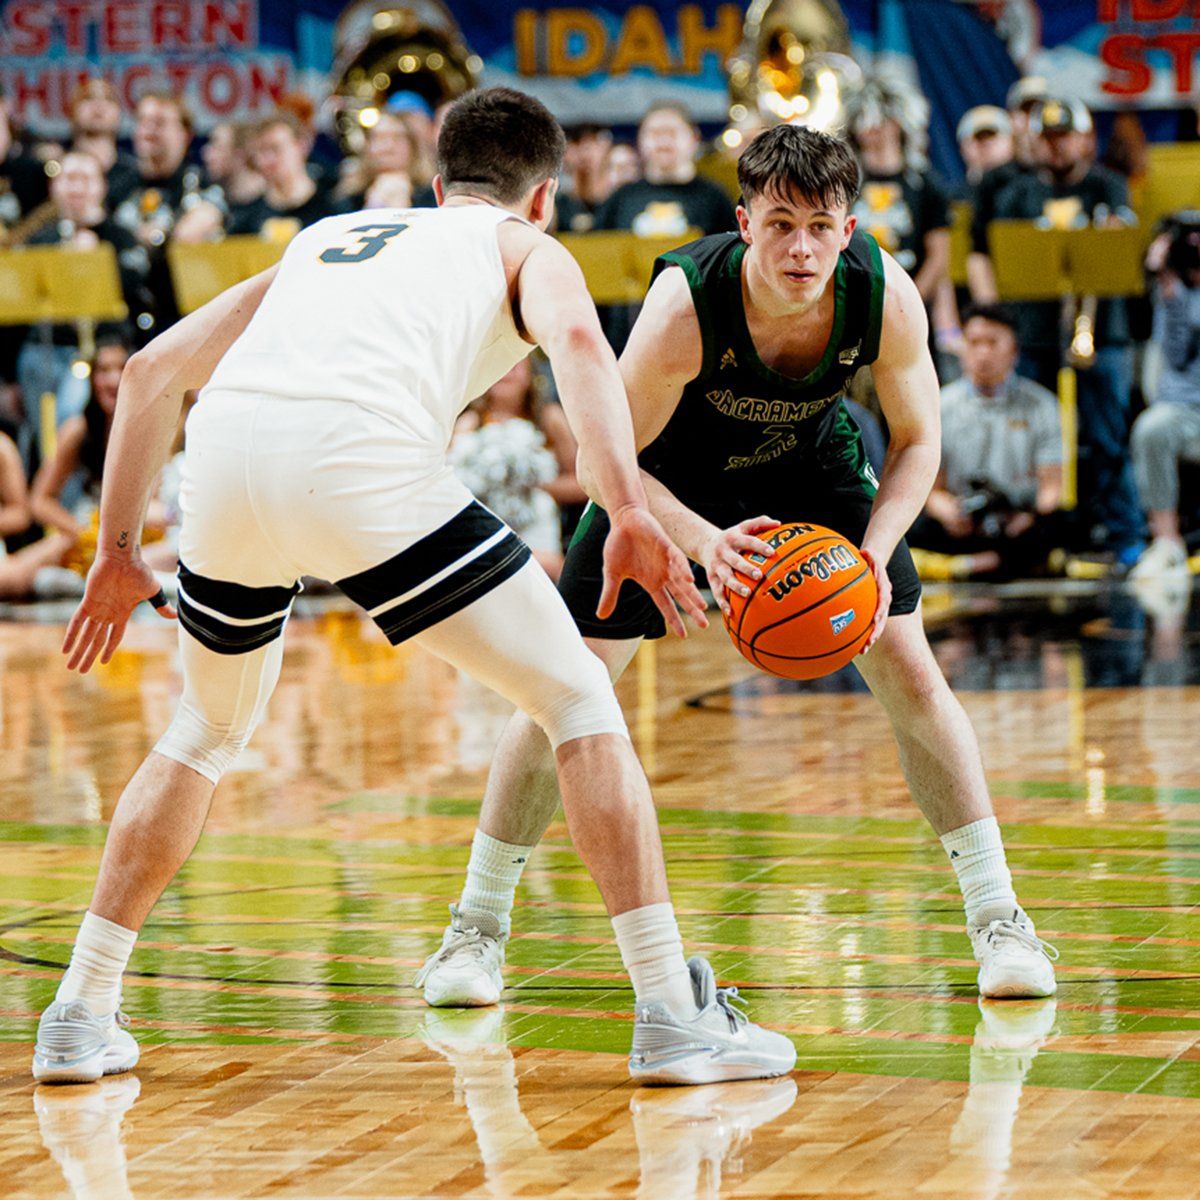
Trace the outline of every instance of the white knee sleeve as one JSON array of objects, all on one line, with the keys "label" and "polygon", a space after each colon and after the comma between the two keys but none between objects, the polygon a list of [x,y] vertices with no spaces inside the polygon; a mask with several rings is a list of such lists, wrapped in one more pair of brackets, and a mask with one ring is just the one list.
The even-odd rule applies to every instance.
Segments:
[{"label": "white knee sleeve", "polygon": [[184,691],[176,716],[155,747],[157,753],[179,762],[216,783],[237,757],[261,720],[280,673],[283,647],[282,636],[258,649],[245,654],[223,655],[207,649],[181,628],[180,643],[184,677]]},{"label": "white knee sleeve", "polygon": [[544,572],[535,563],[527,563],[520,571],[467,607],[417,635],[416,642],[500,693],[534,719],[545,731],[553,747],[576,738],[605,733],[629,735],[604,664],[584,644],[561,598]]}]

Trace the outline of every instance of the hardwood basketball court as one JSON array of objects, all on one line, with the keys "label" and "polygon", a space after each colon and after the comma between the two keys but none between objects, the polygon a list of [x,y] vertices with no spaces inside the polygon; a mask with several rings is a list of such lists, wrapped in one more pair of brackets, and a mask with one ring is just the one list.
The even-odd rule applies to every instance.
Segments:
[{"label": "hardwood basketball court", "polygon": [[557,823],[523,877],[502,1008],[459,1013],[425,1008],[410,977],[438,939],[460,880],[503,704],[416,649],[393,650],[357,614],[314,603],[290,625],[283,677],[265,725],[219,791],[207,835],[146,926],[126,977],[125,1004],[144,1052],[137,1072],[83,1087],[35,1088],[28,1072],[37,1015],[52,993],[91,890],[107,819],[120,789],[168,721],[178,689],[173,632],[160,622],[139,622],[111,666],[80,680],[62,668],[60,619],[0,626],[0,1085],[0,1173],[5,1197],[636,1197],[641,1200],[729,1197],[1200,1197],[1200,652],[1186,615],[1146,615],[1129,594],[1062,585],[1043,594],[963,590],[929,595],[925,609],[938,656],[978,728],[1019,894],[1060,955],[1058,997],[1044,1002],[979,1002],[955,881],[936,840],[908,798],[883,716],[851,674],[804,686],[761,677],[732,651],[719,628],[645,651],[620,691],[658,803],[684,944],[710,957],[722,982],[737,983],[755,1018],[794,1037],[800,1067],[790,1079],[696,1089],[635,1089],[625,1075],[632,1001],[598,896]]}]

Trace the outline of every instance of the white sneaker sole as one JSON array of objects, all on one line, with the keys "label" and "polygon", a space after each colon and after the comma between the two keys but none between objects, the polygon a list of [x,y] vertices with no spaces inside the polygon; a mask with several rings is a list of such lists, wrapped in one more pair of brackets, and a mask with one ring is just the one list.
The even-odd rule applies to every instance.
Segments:
[{"label": "white sneaker sole", "polygon": [[790,1073],[795,1064],[795,1057],[789,1062],[778,1059],[741,1059],[701,1052],[641,1067],[636,1066],[631,1060],[629,1068],[631,1078],[638,1084],[668,1086],[694,1086],[733,1081],[775,1078]]},{"label": "white sneaker sole", "polygon": [[480,1008],[493,1006],[499,1003],[502,988],[488,979],[475,988],[451,987],[440,989],[426,985],[423,993],[425,1001],[431,1008]]},{"label": "white sneaker sole", "polygon": [[136,1049],[122,1052],[120,1047],[105,1047],[92,1054],[73,1059],[58,1057],[48,1058],[35,1052],[32,1064],[32,1073],[35,1081],[42,1083],[92,1083],[105,1076],[123,1073],[132,1069],[138,1062],[141,1053]]},{"label": "white sneaker sole", "polygon": [[1033,999],[1044,998],[1054,995],[1057,989],[1056,980],[1052,973],[1048,980],[1036,981],[1027,979],[1001,978],[986,986],[981,976],[978,982],[980,996],[986,999]]}]

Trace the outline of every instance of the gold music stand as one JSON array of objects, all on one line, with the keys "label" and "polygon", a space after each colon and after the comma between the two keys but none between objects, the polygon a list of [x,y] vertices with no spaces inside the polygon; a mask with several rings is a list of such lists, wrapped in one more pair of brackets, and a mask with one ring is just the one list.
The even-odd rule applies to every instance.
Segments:
[{"label": "gold music stand", "polygon": [[[123,319],[127,316],[114,246],[104,242],[91,249],[83,250],[65,246],[23,247],[0,251],[0,325],[23,325],[42,326],[48,339],[51,324],[76,324],[81,358],[90,359],[94,350],[96,322]],[[56,395],[48,392],[38,398],[39,439],[43,461],[53,455],[57,444]]]},{"label": "gold music stand", "polygon": [[219,242],[190,244],[173,242],[168,245],[167,258],[178,307],[184,316],[200,307],[227,289],[270,267],[282,257],[287,243],[260,238],[254,235],[234,235]]},{"label": "gold music stand", "polygon": [[700,236],[698,231],[689,229],[683,236],[643,237],[627,231],[602,231],[574,234],[560,234],[558,238],[576,259],[583,271],[589,292],[597,305],[639,304],[644,298],[650,279],[655,259],[662,254]]}]

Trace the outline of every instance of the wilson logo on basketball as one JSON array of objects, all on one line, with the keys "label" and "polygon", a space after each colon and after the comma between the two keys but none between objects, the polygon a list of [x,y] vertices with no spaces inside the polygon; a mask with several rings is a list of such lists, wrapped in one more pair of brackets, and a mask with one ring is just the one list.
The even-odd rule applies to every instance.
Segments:
[{"label": "wilson logo on basketball", "polygon": [[823,581],[829,579],[834,573],[847,570],[856,566],[858,562],[852,550],[842,545],[836,545],[826,550],[822,550],[791,570],[768,589],[769,595],[777,602],[784,600],[794,589],[802,585],[806,579],[815,578]]}]

